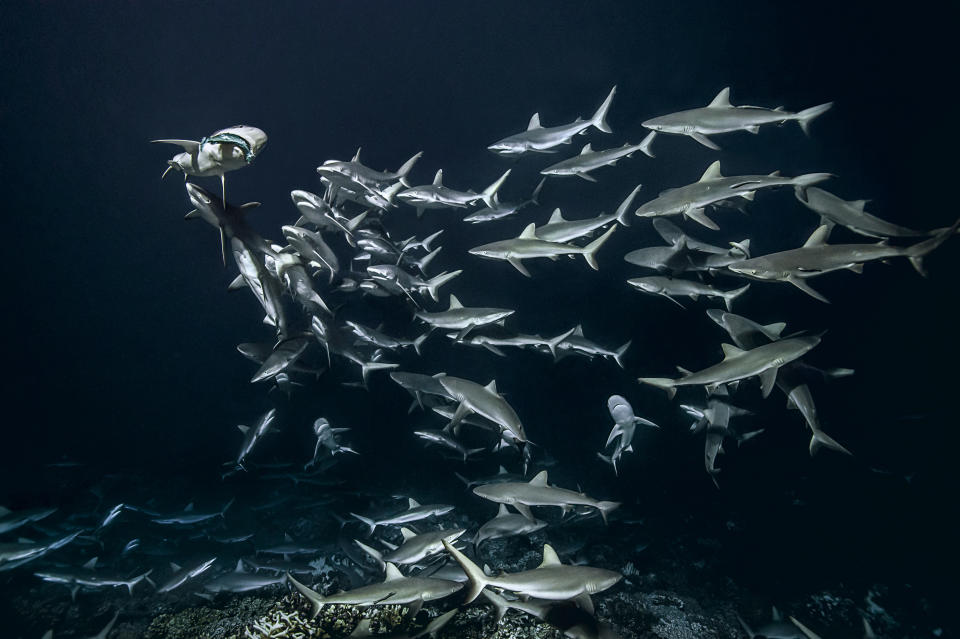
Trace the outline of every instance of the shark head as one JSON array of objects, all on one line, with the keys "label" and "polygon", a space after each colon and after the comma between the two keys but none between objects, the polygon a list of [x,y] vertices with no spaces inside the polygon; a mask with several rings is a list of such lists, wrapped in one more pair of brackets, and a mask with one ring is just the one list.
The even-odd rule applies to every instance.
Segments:
[{"label": "shark head", "polygon": [[396,277],[396,267],[392,265],[382,265],[371,265],[367,267],[367,273],[374,279],[385,281],[393,281]]},{"label": "shark head", "polygon": [[693,126],[688,123],[678,121],[670,115],[650,119],[642,123],[642,127],[658,132],[680,134],[690,134],[693,130]]},{"label": "shark head", "polygon": [[436,195],[434,191],[425,187],[417,187],[404,190],[395,196],[407,204],[414,205],[421,203],[428,203],[436,201]]},{"label": "shark head", "polygon": [[469,254],[492,259],[502,258],[506,255],[503,250],[496,246],[496,243],[492,243],[473,248],[468,250]]},{"label": "shark head", "polygon": [[635,285],[643,291],[645,292],[657,294],[663,292],[663,287],[655,282],[648,280],[643,279],[639,279]]},{"label": "shark head", "polygon": [[526,150],[526,146],[522,142],[505,139],[490,145],[486,148],[491,151],[499,155],[508,156],[514,156],[523,154]]}]

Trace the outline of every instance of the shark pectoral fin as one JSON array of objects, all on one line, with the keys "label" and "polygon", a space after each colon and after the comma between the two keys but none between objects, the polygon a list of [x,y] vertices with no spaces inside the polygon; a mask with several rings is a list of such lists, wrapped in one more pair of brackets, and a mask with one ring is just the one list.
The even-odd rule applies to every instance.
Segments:
[{"label": "shark pectoral fin", "polygon": [[685,211],[684,215],[689,218],[710,229],[715,231],[719,230],[719,226],[711,219],[706,214],[703,208],[696,208]]},{"label": "shark pectoral fin", "polygon": [[584,611],[591,615],[594,615],[594,607],[590,595],[586,593],[582,593],[582,594],[574,598],[573,600],[576,605]]},{"label": "shark pectoral fin", "polygon": [[762,391],[762,395],[764,398],[768,397],[774,386],[777,376],[778,368],[771,368],[760,374],[761,387]]},{"label": "shark pectoral fin", "polygon": [[224,227],[220,224],[219,229],[221,249],[221,254],[223,266],[226,267],[227,254],[226,241],[226,232]]},{"label": "shark pectoral fin", "polygon": [[455,340],[458,341],[463,341],[476,325],[471,323],[465,327],[456,335]]},{"label": "shark pectoral fin", "polygon": [[595,183],[597,182],[596,178],[587,173],[579,172],[575,174],[581,178],[587,181]]},{"label": "shark pectoral fin", "polygon": [[527,519],[531,521],[536,521],[529,506],[523,504],[517,503],[512,504],[516,510]]},{"label": "shark pectoral fin", "polygon": [[515,258],[509,258],[508,260],[511,265],[526,277],[531,277],[531,275],[519,259]]},{"label": "shark pectoral fin", "polygon": [[458,406],[451,419],[451,424],[455,425],[459,423],[465,417],[471,412],[469,408],[465,405],[467,404],[461,402]]},{"label": "shark pectoral fin", "polygon": [[720,150],[720,147],[706,136],[702,134],[694,132],[695,133],[689,133],[690,137],[702,145],[713,150],[718,151]]},{"label": "shark pectoral fin", "polygon": [[489,344],[483,344],[482,346],[487,350],[492,353],[501,357],[506,357],[506,353],[496,347]]},{"label": "shark pectoral fin", "polygon": [[825,303],[830,303],[830,301],[824,296],[808,285],[804,279],[795,277],[791,277],[786,280],[805,293],[818,300]]}]

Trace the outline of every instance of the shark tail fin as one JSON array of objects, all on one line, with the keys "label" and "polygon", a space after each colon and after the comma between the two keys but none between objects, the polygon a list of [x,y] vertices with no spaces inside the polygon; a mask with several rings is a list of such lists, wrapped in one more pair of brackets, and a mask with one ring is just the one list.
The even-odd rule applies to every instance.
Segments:
[{"label": "shark tail fin", "polygon": [[420,272],[425,275],[427,265],[431,262],[442,249],[442,246],[438,246],[437,248],[420,259],[415,261],[415,264]]},{"label": "shark tail fin", "polygon": [[361,365],[361,375],[365,386],[370,372],[380,370],[385,370],[398,368],[400,366],[396,363],[378,362],[366,362]]},{"label": "shark tail fin", "polygon": [[656,131],[652,131],[641,141],[639,150],[650,158],[654,158],[655,156],[651,149],[653,141],[656,135]]},{"label": "shark tail fin", "polygon": [[614,96],[616,91],[616,86],[614,86],[604,101],[597,110],[591,119],[592,126],[605,133],[612,133],[612,130],[606,121],[606,118]]},{"label": "shark tail fin", "polygon": [[539,197],[543,187],[546,181],[546,177],[543,177],[540,181],[532,193],[531,197],[529,202],[535,205],[540,206]]},{"label": "shark tail fin", "polygon": [[752,286],[748,284],[740,288],[730,291],[724,295],[724,299],[726,307],[728,312],[732,312],[732,305],[733,301],[744,293]]},{"label": "shark tail fin", "polygon": [[589,266],[595,270],[599,270],[599,266],[596,260],[596,254],[600,248],[615,231],[617,227],[616,225],[612,225],[606,232],[597,239],[587,245],[584,249],[583,255]]},{"label": "shark tail fin", "polygon": [[622,359],[626,352],[632,344],[632,340],[629,340],[619,348],[616,351],[613,358],[620,367],[624,368]]},{"label": "shark tail fin", "polygon": [[447,551],[461,567],[467,576],[469,582],[466,597],[463,603],[469,603],[475,600],[480,594],[488,583],[488,579],[483,570],[447,541],[443,539],[442,544]]},{"label": "shark tail fin", "polygon": [[153,570],[151,569],[146,572],[133,578],[125,583],[131,597],[133,594],[133,590],[134,586],[141,582],[149,577]]},{"label": "shark tail fin", "polygon": [[819,449],[825,447],[835,451],[849,455],[853,454],[838,442],[821,430],[813,430],[809,446],[809,451],[811,456],[815,455]]},{"label": "shark tail fin", "polygon": [[926,272],[923,265],[923,258],[938,247],[960,228],[960,218],[952,226],[940,232],[931,238],[918,243],[907,248],[905,253],[908,257],[911,263],[920,275],[926,276]]},{"label": "shark tail fin", "polygon": [[665,378],[638,378],[639,382],[653,386],[664,390],[668,393],[668,397],[671,399],[676,395],[676,387],[673,379]]},{"label": "shark tail fin", "polygon": [[396,176],[404,186],[409,187],[410,185],[406,183],[405,178],[422,155],[423,151],[420,151],[405,162],[396,172]]},{"label": "shark tail fin", "polygon": [[497,624],[499,624],[509,609],[507,600],[489,591],[485,591],[483,594],[487,599],[495,608],[495,616]]},{"label": "shark tail fin", "polygon": [[491,208],[495,208],[496,204],[495,197],[499,189],[511,172],[511,169],[508,169],[494,182],[482,192],[481,196],[486,205]]},{"label": "shark tail fin", "polygon": [[425,250],[430,251],[432,242],[443,233],[443,229],[441,229],[425,238],[421,243],[421,245]]},{"label": "shark tail fin", "polygon": [[618,502],[606,501],[602,501],[597,504],[597,506],[605,524],[609,523],[608,522],[608,514],[619,507],[622,503]]},{"label": "shark tail fin", "polygon": [[467,449],[464,454],[463,462],[465,462],[471,457],[483,452],[487,449],[484,447],[479,448]]},{"label": "shark tail fin", "polygon": [[361,516],[355,513],[351,513],[352,516],[363,523],[368,526],[371,535],[373,533],[377,525],[375,521],[369,518]]},{"label": "shark tail fin", "polygon": [[612,455],[611,456],[607,456],[601,453],[602,452],[597,452],[598,458],[604,462],[612,466],[616,475],[618,476],[618,472],[616,462]]},{"label": "shark tail fin", "polygon": [[459,269],[448,273],[442,273],[427,281],[427,288],[431,297],[435,301],[439,301],[438,291],[441,286],[453,279],[463,272]]},{"label": "shark tail fin", "polygon": [[430,331],[428,331],[413,340],[412,344],[417,355],[420,356],[421,354],[421,348],[424,341],[426,340],[430,333]]},{"label": "shark tail fin", "polygon": [[797,121],[804,134],[809,135],[809,126],[812,120],[826,112],[834,105],[831,101],[823,104],[806,109],[797,113],[796,118]]},{"label": "shark tail fin", "polygon": [[325,599],[320,594],[298,581],[288,573],[286,575],[288,580],[310,603],[312,607],[311,619],[316,618],[325,602]]},{"label": "shark tail fin", "polygon": [[829,179],[835,176],[829,173],[810,173],[794,177],[790,183],[794,185],[796,190],[797,187],[802,189]]}]

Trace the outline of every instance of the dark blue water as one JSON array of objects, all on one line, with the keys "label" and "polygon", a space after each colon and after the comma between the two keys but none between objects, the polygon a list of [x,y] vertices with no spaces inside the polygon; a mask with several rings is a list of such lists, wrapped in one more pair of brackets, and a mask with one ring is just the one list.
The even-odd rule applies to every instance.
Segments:
[{"label": "dark blue water", "polygon": [[[725,335],[704,317],[702,300],[686,310],[629,289],[623,280],[641,274],[620,259],[627,251],[659,242],[647,220],[617,232],[600,254],[597,274],[578,261],[534,262],[530,281],[503,263],[480,260],[465,249],[518,233],[529,221],[544,222],[555,205],[571,218],[611,211],[637,182],[645,184],[637,202],[695,180],[718,157],[726,174],[831,172],[830,190],[847,199],[871,198],[871,213],[910,227],[931,228],[953,223],[953,131],[949,91],[952,16],[896,11],[865,4],[596,2],[450,3],[132,4],[34,3],[0,8],[0,115],[5,221],[6,416],[0,453],[0,503],[12,508],[77,503],[108,473],[210,495],[240,443],[235,427],[277,404],[287,431],[267,444],[266,458],[302,461],[312,448],[308,424],[319,415],[351,428],[363,462],[344,469],[351,482],[409,491],[446,484],[456,466],[435,462],[409,434],[423,417],[407,417],[408,396],[385,376],[374,376],[369,391],[341,386],[358,376],[345,362],[287,402],[247,383],[254,367],[234,351],[238,342],[271,339],[249,294],[225,291],[236,271],[221,267],[216,231],[181,218],[191,208],[177,175],[159,181],[171,149],[147,144],[153,138],[194,138],[241,121],[265,129],[270,143],[253,165],[227,178],[230,200],[263,202],[250,220],[268,238],[296,219],[290,189],[320,190],[314,168],[327,158],[349,159],[360,145],[366,165],[393,169],[422,149],[413,182],[427,184],[438,167],[451,187],[481,189],[512,166],[503,198],[525,199],[552,156],[507,161],[484,150],[489,143],[523,128],[535,110],[547,126],[590,115],[613,84],[619,88],[609,118],[614,135],[590,134],[596,148],[640,141],[647,117],[707,104],[723,86],[732,86],[732,102],[798,109],[832,100],[836,107],[814,123],[809,140],[793,125],[719,136],[720,154],[681,137],[659,136],[654,160],[638,156],[597,172],[598,185],[571,178],[547,181],[542,206],[485,226],[463,225],[459,212],[428,212],[420,222],[406,206],[388,214],[385,222],[398,238],[445,228],[435,269],[465,269],[449,290],[466,304],[514,307],[516,330],[553,335],[581,322],[587,335],[609,348],[633,339],[625,367],[573,358],[555,365],[537,354],[515,353],[505,360],[431,336],[422,358],[402,356],[403,369],[496,381],[535,441],[556,458],[567,484],[635,505],[638,511],[676,523],[693,514],[704,527],[735,518],[749,530],[730,551],[737,577],[758,588],[802,589],[829,582],[914,584],[930,600],[941,601],[955,508],[955,394],[957,245],[951,241],[928,259],[930,278],[922,279],[903,261],[820,277],[815,286],[834,303],[823,305],[784,285],[757,283],[736,310],[761,322],[787,321],[789,330],[828,331],[810,363],[856,369],[856,376],[813,389],[824,427],[854,453],[853,459],[825,452],[811,460],[803,421],[775,395],[766,402],[746,394],[765,435],[723,457],[720,492],[702,470],[702,440],[687,435],[687,419],[659,392],[636,384],[636,376],[668,375],[677,364],[696,370],[716,361]],[[718,242],[751,237],[758,254],[800,245],[817,223],[785,190],[758,197],[747,214],[720,212],[721,234],[686,225],[698,237]],[[639,413],[663,425],[662,433],[642,433],[618,480],[596,458],[610,426],[604,400],[614,392],[630,399]],[[390,300],[369,305],[396,333],[417,334],[406,311]],[[44,465],[66,459],[84,467],[67,479]]]}]

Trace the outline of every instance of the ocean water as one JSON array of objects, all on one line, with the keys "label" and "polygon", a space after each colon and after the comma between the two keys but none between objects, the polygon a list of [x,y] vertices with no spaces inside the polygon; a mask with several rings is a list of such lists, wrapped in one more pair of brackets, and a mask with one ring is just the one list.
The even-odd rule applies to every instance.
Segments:
[{"label": "ocean water", "polygon": [[[495,382],[535,444],[526,479],[546,468],[552,484],[621,503],[606,527],[599,518],[534,509],[550,526],[532,535],[488,543],[477,558],[509,572],[537,565],[544,542],[556,545],[562,559],[629,573],[624,581],[596,598],[598,615],[624,637],[666,637],[667,620],[702,636],[738,636],[737,612],[757,629],[775,605],[827,637],[861,636],[860,610],[881,637],[932,637],[953,633],[947,581],[954,556],[955,472],[956,240],[949,240],[926,259],[928,278],[919,277],[902,258],[815,278],[812,285],[832,301],[824,305],[786,284],[755,282],[732,309],[761,323],[787,322],[786,333],[827,331],[805,363],[855,369],[854,376],[810,385],[822,425],[853,454],[807,453],[809,431],[778,390],[764,400],[755,381],[746,381],[730,400],[755,414],[734,423],[763,433],[740,445],[728,440],[716,486],[703,468],[703,440],[679,406],[705,400],[700,388],[682,389],[676,400],[636,379],[672,375],[677,365],[696,371],[720,360],[727,337],[704,313],[722,300],[681,300],[685,308],[629,288],[626,279],[651,274],[622,260],[630,250],[662,244],[649,220],[633,217],[599,250],[595,272],[582,259],[528,260],[529,280],[506,263],[468,254],[474,246],[518,236],[528,223],[544,224],[556,206],[571,220],[612,212],[635,185],[643,185],[633,208],[663,191],[693,182],[717,159],[725,175],[832,173],[823,187],[846,200],[868,199],[871,214],[912,228],[933,229],[955,222],[949,86],[951,16],[895,11],[864,4],[529,2],[442,3],[328,2],[270,5],[218,3],[25,3],[0,7],[4,34],[0,46],[6,253],[7,412],[0,449],[0,505],[13,511],[55,507],[53,514],[0,535],[0,544],[79,536],[65,547],[0,574],[3,637],[89,637],[121,612],[110,637],[179,636],[146,629],[158,615],[227,609],[252,596],[280,599],[286,586],[244,595],[196,598],[206,580],[290,536],[337,569],[324,572],[325,586],[355,587],[382,577],[350,566],[344,547],[367,533],[349,514],[394,514],[407,498],[456,506],[440,523],[474,531],[497,511],[456,479],[524,469],[518,455],[492,453],[490,437],[467,430],[468,445],[488,449],[466,464],[424,446],[413,430],[444,427],[443,417],[409,409],[410,396],[381,371],[363,389],[356,364],[334,355],[330,370],[287,394],[249,381],[257,367],[236,352],[237,343],[276,341],[250,291],[227,291],[238,269],[222,265],[217,230],[182,216],[192,208],[178,173],[159,179],[176,147],[148,143],[157,138],[197,139],[240,122],[262,128],[270,140],[250,166],[226,175],[228,201],[262,203],[246,216],[256,231],[276,243],[297,217],[290,190],[322,191],[315,168],[326,160],[360,158],[370,168],[392,170],[422,150],[409,182],[428,185],[439,168],[447,186],[480,191],[511,168],[499,195],[509,202],[528,198],[546,165],[575,154],[588,141],[598,150],[642,140],[649,117],[704,106],[726,85],[733,103],[797,109],[834,101],[805,136],[794,123],[713,136],[718,152],[681,135],[657,135],[652,159],[640,153],[592,173],[598,181],[548,177],[538,205],[485,225],[465,224],[466,210],[427,211],[421,219],[404,203],[382,214],[382,226],[395,241],[443,230],[429,274],[463,269],[426,310],[445,310],[450,292],[467,305],[515,309],[501,333],[556,335],[580,323],[586,336],[611,350],[631,340],[621,368],[612,361],[505,349],[506,357],[456,343],[435,330],[418,356],[409,350],[383,357],[406,371]],[[819,222],[785,187],[759,193],[744,209],[711,211],[721,231],[673,218],[691,236],[719,245],[749,237],[753,256],[801,246]],[[592,131],[554,153],[500,158],[485,147],[524,128],[534,111],[548,127],[590,116],[615,84],[608,134]],[[410,339],[425,331],[405,297],[376,298],[331,291],[323,275],[313,281],[338,315]],[[95,556],[103,572],[167,580],[171,561],[185,565],[216,556],[210,571],[167,595],[149,585],[71,591],[34,573],[74,572]],[[300,472],[315,448],[311,425],[319,416],[350,430],[344,439],[359,455],[344,454],[313,484],[263,476]],[[616,393],[661,429],[639,429],[616,474],[597,457],[613,424],[605,402]],[[247,471],[231,472],[243,438],[235,425],[250,424],[276,407],[279,431],[258,444]],[[185,509],[216,512],[232,498],[230,510],[206,523],[171,528],[150,521]],[[340,235],[325,236],[345,266],[356,251]],[[705,279],[727,290],[743,281],[722,273]],[[838,227],[831,242],[873,242]],[[305,362],[324,363],[326,352],[312,339]],[[99,525],[117,503],[134,505],[106,527]],[[249,541],[223,545],[211,538],[250,534]],[[190,179],[217,195],[217,178]],[[228,636],[197,625],[192,636]],[[458,605],[455,595],[430,611]]]}]

